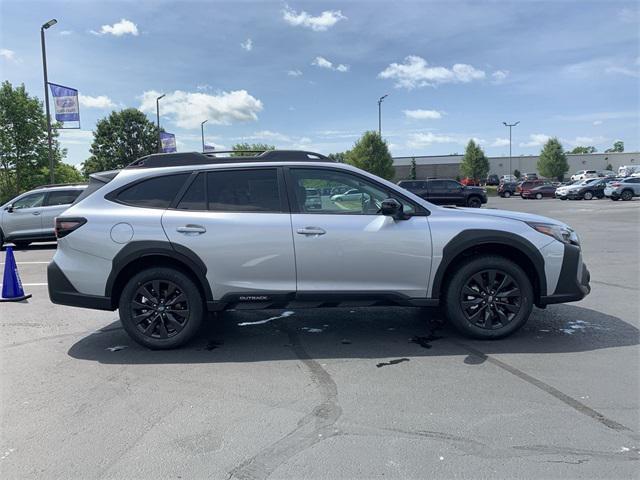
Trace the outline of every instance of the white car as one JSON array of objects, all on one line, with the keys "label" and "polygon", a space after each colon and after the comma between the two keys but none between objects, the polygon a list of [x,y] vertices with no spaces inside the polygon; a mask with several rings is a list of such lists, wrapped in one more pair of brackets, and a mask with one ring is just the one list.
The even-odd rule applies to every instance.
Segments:
[{"label": "white car", "polygon": [[591,178],[593,179],[581,180],[573,181],[572,183],[558,187],[555,192],[555,198],[558,198],[562,200],[566,200],[568,196],[571,192],[580,190],[584,186],[599,179],[597,178]]},{"label": "white car", "polygon": [[501,184],[504,183],[517,182],[518,180],[518,178],[514,175],[502,175],[501,177],[500,175],[499,181]]},{"label": "white car", "polygon": [[575,181],[582,180],[589,178],[594,178],[598,177],[598,172],[595,170],[580,170],[570,177],[571,181]]}]

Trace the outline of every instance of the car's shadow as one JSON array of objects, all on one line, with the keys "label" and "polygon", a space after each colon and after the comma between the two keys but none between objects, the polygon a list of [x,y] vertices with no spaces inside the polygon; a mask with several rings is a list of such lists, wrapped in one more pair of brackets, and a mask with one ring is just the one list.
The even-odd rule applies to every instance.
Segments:
[{"label": "car's shadow", "polygon": [[484,360],[469,352],[475,350],[485,354],[502,353],[533,353],[546,354],[576,352],[635,345],[640,342],[640,330],[621,319],[592,310],[570,305],[556,305],[545,310],[535,309],[527,325],[510,337],[494,341],[471,340],[460,335],[439,320],[437,313],[429,310],[407,308],[359,309],[325,309],[299,310],[287,317],[282,317],[260,324],[238,325],[244,323],[258,322],[282,315],[282,311],[227,312],[205,323],[196,339],[179,349],[167,351],[153,351],[140,346],[129,338],[118,321],[83,338],[72,346],[68,353],[73,358],[109,364],[155,364],[190,363],[253,362],[297,359],[300,345],[314,359],[389,359],[422,356],[458,355],[467,363],[480,363]]},{"label": "car's shadow", "polygon": [[14,251],[25,251],[48,250],[54,250],[58,247],[56,242],[47,242],[45,243],[33,243],[23,248],[19,248],[12,244],[6,244],[1,247],[0,251],[6,251],[7,246],[12,246]]}]

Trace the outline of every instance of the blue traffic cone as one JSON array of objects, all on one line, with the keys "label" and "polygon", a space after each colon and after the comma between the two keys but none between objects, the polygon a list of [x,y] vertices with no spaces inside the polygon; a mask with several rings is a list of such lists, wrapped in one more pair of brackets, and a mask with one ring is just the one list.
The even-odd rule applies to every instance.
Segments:
[{"label": "blue traffic cone", "polygon": [[31,297],[31,294],[25,295],[15,260],[12,247],[6,247],[6,254],[5,265],[2,288],[2,298],[0,298],[0,302],[13,301],[20,301],[25,300]]}]

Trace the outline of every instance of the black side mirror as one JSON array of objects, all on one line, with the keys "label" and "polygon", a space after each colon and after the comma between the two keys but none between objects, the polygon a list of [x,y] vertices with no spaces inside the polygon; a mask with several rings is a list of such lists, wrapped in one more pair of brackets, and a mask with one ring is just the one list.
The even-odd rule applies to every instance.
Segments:
[{"label": "black side mirror", "polygon": [[8,213],[12,213],[14,211],[14,207],[13,204],[10,204],[4,209],[8,211]]},{"label": "black side mirror", "polygon": [[389,198],[382,201],[380,212],[381,213],[386,216],[390,216],[396,220],[400,220],[405,219],[403,211],[403,207],[401,203],[397,200],[393,198]]}]

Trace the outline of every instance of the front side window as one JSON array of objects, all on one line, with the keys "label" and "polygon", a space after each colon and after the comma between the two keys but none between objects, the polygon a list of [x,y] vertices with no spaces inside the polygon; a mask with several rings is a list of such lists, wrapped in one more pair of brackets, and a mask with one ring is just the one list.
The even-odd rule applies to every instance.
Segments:
[{"label": "front side window", "polygon": [[230,212],[265,212],[278,213],[282,211],[281,205],[277,169],[239,169],[224,171],[213,171],[207,173],[207,183],[208,209],[213,211]]},{"label": "front side window", "polygon": [[74,190],[69,190],[55,191],[49,192],[46,204],[48,206],[68,205],[74,202],[81,192],[81,190],[76,189]]},{"label": "front side window", "polygon": [[25,196],[14,202],[13,207],[15,209],[32,208],[41,207],[43,203],[45,196],[45,192],[41,193],[36,193]]},{"label": "front side window", "polygon": [[[415,212],[411,205],[378,186],[359,177],[349,173],[326,169],[294,168],[289,171],[292,178],[295,200],[300,213],[347,214],[373,215],[378,214],[382,201],[388,198],[395,198],[403,204],[405,213],[410,214]],[[332,194],[319,196],[309,195],[310,190],[324,191],[329,190]]]},{"label": "front side window", "polygon": [[137,183],[121,191],[117,196],[117,201],[132,206],[148,208],[168,208],[190,174],[185,172],[184,174],[166,175],[158,177],[154,177]]}]

